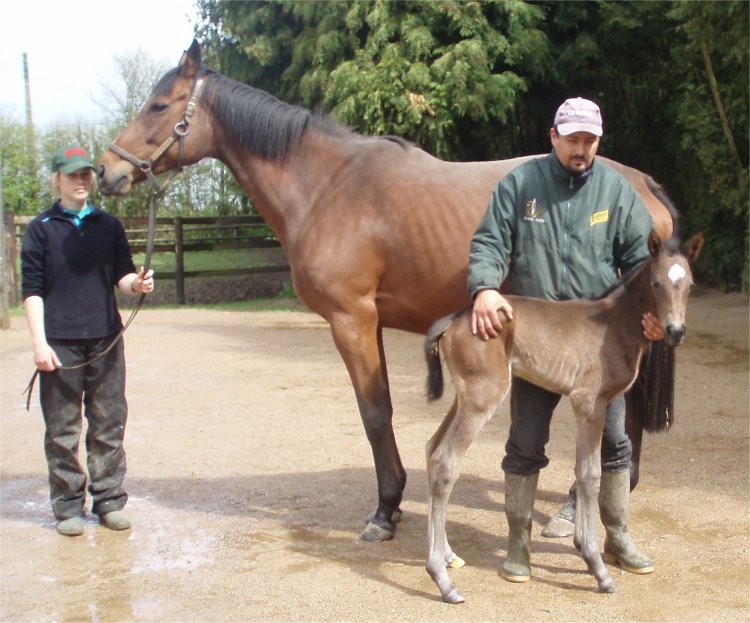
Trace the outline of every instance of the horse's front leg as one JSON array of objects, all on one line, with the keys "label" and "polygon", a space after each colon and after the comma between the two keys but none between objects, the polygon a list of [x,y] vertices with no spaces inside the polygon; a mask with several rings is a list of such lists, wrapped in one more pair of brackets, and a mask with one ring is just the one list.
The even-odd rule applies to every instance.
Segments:
[{"label": "horse's front leg", "polygon": [[598,541],[598,528],[597,513],[601,473],[600,448],[607,403],[600,399],[593,401],[593,407],[589,407],[592,401],[585,397],[571,395],[571,402],[575,411],[576,427],[576,467],[577,497],[575,527],[575,541],[590,571],[594,574],[600,592],[610,593],[616,591],[616,587],[610,574],[603,562]]},{"label": "horse's front leg", "polygon": [[331,320],[331,328],[334,341],[349,372],[365,431],[373,453],[378,485],[378,507],[367,519],[367,525],[359,537],[367,541],[380,541],[394,538],[396,520],[400,519],[401,511],[399,507],[406,481],[406,476],[397,447],[392,425],[392,407],[382,340],[382,330],[378,327],[376,317],[367,314],[364,318],[349,314]]}]

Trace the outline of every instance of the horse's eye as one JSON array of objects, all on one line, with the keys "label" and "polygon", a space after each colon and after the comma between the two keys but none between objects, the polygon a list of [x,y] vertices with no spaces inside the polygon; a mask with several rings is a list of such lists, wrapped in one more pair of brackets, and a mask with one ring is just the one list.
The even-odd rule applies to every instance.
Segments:
[{"label": "horse's eye", "polygon": [[652,283],[652,287],[655,289],[657,289],[661,287],[661,283],[658,281],[653,281]]},{"label": "horse's eye", "polygon": [[152,104],[151,105],[149,109],[151,113],[160,113],[167,109],[168,105],[162,102],[156,102]]}]

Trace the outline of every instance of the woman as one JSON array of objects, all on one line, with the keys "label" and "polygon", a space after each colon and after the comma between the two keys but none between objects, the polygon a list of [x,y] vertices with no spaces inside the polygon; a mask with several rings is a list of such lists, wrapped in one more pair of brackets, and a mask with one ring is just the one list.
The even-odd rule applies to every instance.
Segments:
[{"label": "woman", "polygon": [[[40,372],[40,400],[46,428],[44,447],[48,465],[51,503],[59,533],[70,537],[83,534],[86,475],[78,460],[78,449],[82,426],[82,405],[88,424],[86,437],[87,463],[92,509],[103,526],[114,530],[127,530],[131,525],[123,511],[128,495],[122,487],[127,465],[123,444],[126,419],[124,344],[121,339],[105,356],[90,361],[114,342],[123,325],[115,300],[114,285],[127,294],[149,293],[154,289],[153,271],[136,273],[124,228],[116,218],[94,207],[88,200],[94,178],[94,163],[88,152],[79,146],[68,146],[55,151],[51,161],[52,187],[59,198],[52,207],[29,223],[23,242],[21,256],[24,309],[33,344],[35,364]],[[85,362],[84,367],[63,371],[60,366],[75,366]]]}]

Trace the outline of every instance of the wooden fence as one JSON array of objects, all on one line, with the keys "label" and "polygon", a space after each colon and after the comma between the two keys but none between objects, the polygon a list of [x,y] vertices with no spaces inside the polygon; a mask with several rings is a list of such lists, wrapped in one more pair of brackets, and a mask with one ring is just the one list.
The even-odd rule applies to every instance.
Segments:
[{"label": "wooden fence", "polygon": [[[174,279],[177,304],[185,304],[185,279],[192,277],[246,275],[289,271],[289,264],[273,264],[239,268],[204,270],[185,270],[185,252],[212,250],[280,248],[279,243],[260,215],[241,216],[156,218],[154,252],[172,252],[176,255],[174,272],[159,270],[154,277],[158,279]],[[6,227],[16,234],[10,237],[9,268],[8,274],[0,276],[8,287],[11,307],[19,305],[16,269],[18,253],[25,228],[33,217],[7,215],[14,221]],[[148,218],[122,218],[121,221],[125,227],[133,254],[145,252],[147,242]]]}]

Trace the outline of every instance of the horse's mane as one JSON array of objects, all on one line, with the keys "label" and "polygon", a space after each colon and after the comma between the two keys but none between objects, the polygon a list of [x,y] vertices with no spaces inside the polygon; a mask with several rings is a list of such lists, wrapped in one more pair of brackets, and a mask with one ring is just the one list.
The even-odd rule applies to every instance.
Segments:
[{"label": "horse's mane", "polygon": [[680,214],[672,201],[663,186],[648,174],[646,177],[646,185],[648,188],[667,210],[672,218],[672,236],[676,241],[679,230],[680,218]]},{"label": "horse's mane", "polygon": [[[325,134],[345,139],[359,137],[356,133],[327,116],[287,103],[264,91],[238,82],[204,66],[198,76],[206,78],[203,88],[203,101],[212,107],[213,114],[229,135],[235,137],[245,149],[258,156],[270,160],[285,159],[298,144],[307,129],[313,127]],[[173,86],[179,71],[179,66],[166,73],[153,88],[152,96],[168,93]],[[409,142],[397,137],[385,136],[380,138],[395,142],[404,148]]]}]

